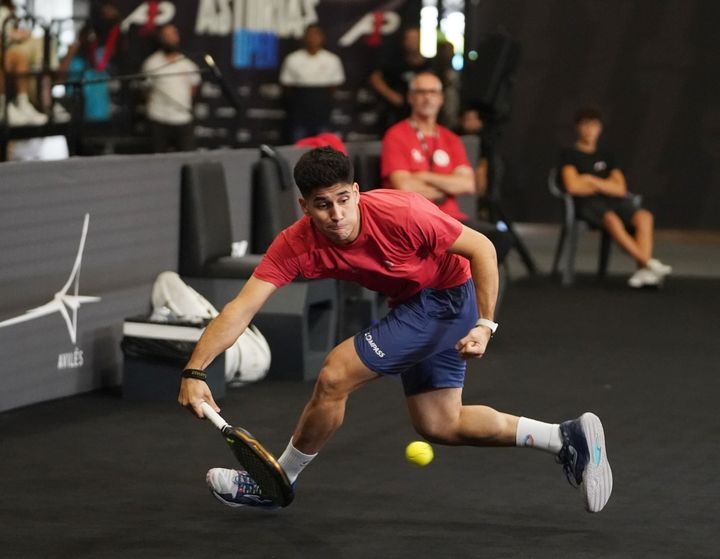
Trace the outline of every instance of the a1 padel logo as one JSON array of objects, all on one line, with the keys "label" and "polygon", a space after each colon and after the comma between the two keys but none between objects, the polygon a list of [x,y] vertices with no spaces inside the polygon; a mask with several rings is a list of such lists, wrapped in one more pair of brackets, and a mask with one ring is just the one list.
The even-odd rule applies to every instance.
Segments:
[{"label": "a1 padel logo", "polygon": [[[0,328],[40,318],[55,313],[60,313],[66,325],[71,344],[76,345],[77,336],[78,310],[81,304],[101,301],[100,297],[79,295],[79,279],[83,253],[89,225],[89,214],[85,214],[82,232],[79,247],[69,278],[59,291],[54,294],[52,299],[47,303],[29,310],[23,314],[0,322]],[[74,347],[73,351],[58,355],[58,369],[82,367],[83,361],[83,353],[80,348]],[[74,294],[67,294],[71,286],[73,286]]]}]

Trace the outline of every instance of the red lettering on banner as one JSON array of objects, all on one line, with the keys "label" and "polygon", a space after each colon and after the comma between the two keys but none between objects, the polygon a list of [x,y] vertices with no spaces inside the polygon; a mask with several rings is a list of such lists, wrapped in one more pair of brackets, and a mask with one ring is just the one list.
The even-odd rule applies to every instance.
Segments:
[{"label": "red lettering on banner", "polygon": [[154,32],[156,26],[155,23],[159,10],[159,1],[148,1],[147,4],[148,6],[147,21],[143,27],[139,31],[139,36],[145,36],[149,35]]},{"label": "red lettering on banner", "polygon": [[369,46],[378,47],[382,42],[381,30],[385,20],[385,13],[382,11],[376,11],[372,13],[373,17],[373,22],[372,33],[367,36],[366,42]]}]

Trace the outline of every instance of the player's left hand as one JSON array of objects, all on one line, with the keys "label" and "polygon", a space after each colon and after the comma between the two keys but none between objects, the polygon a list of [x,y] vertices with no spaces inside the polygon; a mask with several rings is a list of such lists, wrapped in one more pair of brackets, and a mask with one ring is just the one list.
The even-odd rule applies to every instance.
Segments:
[{"label": "player's left hand", "polygon": [[469,331],[467,335],[460,340],[455,346],[463,359],[479,358],[484,355],[492,333],[489,328],[482,326],[476,326]]}]

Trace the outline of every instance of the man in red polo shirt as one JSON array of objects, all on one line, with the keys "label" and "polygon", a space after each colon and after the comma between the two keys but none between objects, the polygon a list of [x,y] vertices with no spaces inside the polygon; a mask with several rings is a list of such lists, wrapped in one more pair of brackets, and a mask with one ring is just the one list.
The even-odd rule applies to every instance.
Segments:
[{"label": "man in red polo shirt", "polygon": [[436,122],[444,100],[441,80],[435,74],[424,72],[418,74],[411,80],[408,95],[408,102],[411,108],[410,117],[394,125],[385,134],[382,145],[381,174],[384,187],[405,191],[416,192],[436,204],[442,211],[466,225],[481,232],[490,238],[496,249],[500,262],[512,245],[507,235],[495,228],[492,224],[480,221],[474,216],[469,216],[460,209],[456,197],[462,195],[477,195],[474,171],[469,162],[465,148],[459,136]]}]

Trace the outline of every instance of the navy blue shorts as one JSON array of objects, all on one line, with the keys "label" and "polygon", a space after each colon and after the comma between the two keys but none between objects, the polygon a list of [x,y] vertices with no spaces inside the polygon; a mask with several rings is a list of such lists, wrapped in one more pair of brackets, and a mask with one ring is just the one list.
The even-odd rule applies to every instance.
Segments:
[{"label": "navy blue shorts", "polygon": [[406,395],[413,395],[433,389],[462,387],[464,383],[466,364],[455,348],[458,341],[466,335],[478,319],[475,289],[471,279],[462,285],[447,289],[425,289],[392,310],[386,317],[360,332],[354,338],[355,349],[363,363],[371,370],[382,375],[400,375]]}]

